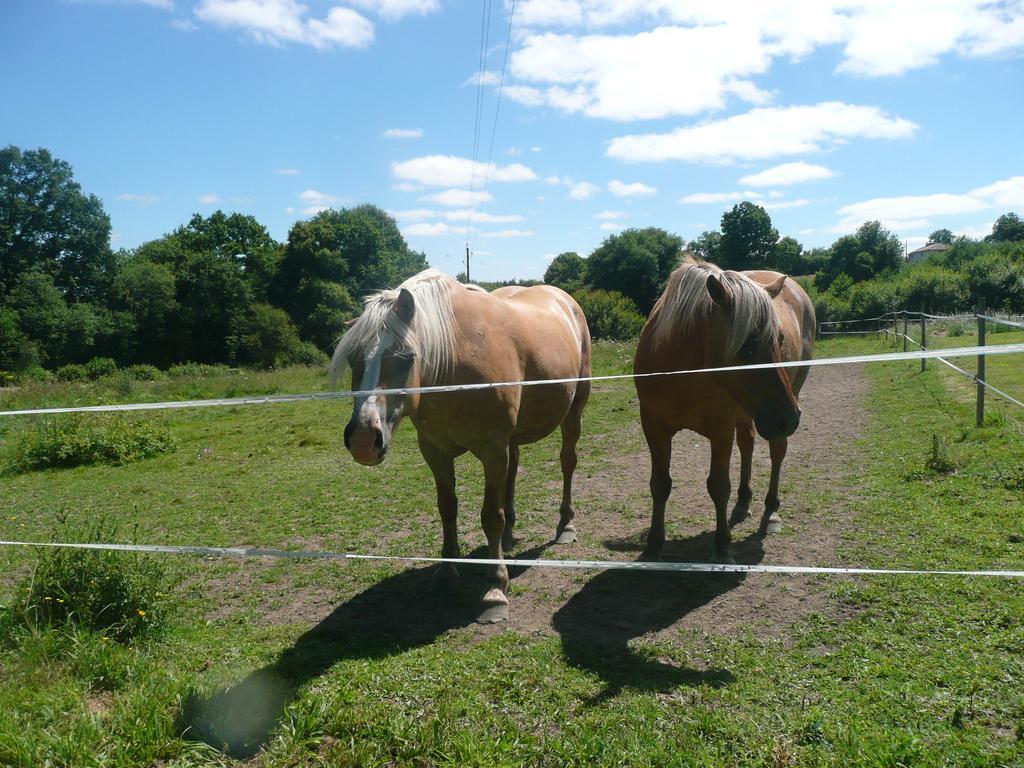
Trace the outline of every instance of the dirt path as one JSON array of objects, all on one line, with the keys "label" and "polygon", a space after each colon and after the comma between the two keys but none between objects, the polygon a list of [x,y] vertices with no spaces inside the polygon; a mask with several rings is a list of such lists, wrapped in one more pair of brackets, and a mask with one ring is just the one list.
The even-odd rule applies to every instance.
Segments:
[{"label": "dirt path", "polygon": [[[833,612],[819,577],[775,575],[724,576],[629,574],[623,572],[573,573],[533,568],[514,579],[511,626],[518,631],[543,634],[567,629],[609,634],[622,630],[659,635],[691,630],[709,633],[733,633],[747,628],[758,633],[781,634],[796,620],[812,612]],[[813,369],[801,397],[802,425],[790,441],[782,482],[783,533],[763,539],[756,533],[770,470],[767,442],[758,439],[755,444],[753,471],[754,500],[751,517],[734,528],[734,556],[739,563],[834,565],[840,533],[851,522],[843,516],[842,503],[818,504],[814,498],[850,479],[864,460],[857,442],[867,424],[863,400],[868,387],[862,367],[832,366]],[[631,435],[620,438],[628,448],[616,462],[616,468],[579,481],[580,537],[570,556],[580,559],[636,559],[642,546],[649,522],[648,455],[638,423]],[[692,432],[681,432],[673,445],[673,492],[667,507],[665,560],[706,561],[713,555],[714,510],[705,488],[710,451],[706,440]],[[739,474],[739,454],[733,452],[733,495]],[[543,542],[526,540],[517,548],[536,546]]]}]

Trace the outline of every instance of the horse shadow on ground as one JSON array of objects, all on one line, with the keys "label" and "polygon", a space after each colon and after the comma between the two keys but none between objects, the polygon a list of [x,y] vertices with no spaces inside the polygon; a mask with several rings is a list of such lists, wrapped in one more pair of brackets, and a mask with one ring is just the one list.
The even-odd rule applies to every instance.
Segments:
[{"label": "horse shadow on ground", "polygon": [[[594,704],[613,698],[626,689],[667,693],[678,686],[724,686],[735,680],[728,668],[691,669],[665,658],[630,647],[630,641],[671,626],[690,613],[740,585],[746,577],[741,573],[710,574],[606,570],[590,579],[553,617],[553,626],[560,635],[565,658],[570,665],[597,674],[605,684],[604,690],[588,702]],[[663,553],[664,561],[692,562],[705,560],[714,549],[714,533],[709,531],[696,536],[666,542]],[[764,558],[762,538],[756,533],[733,543],[733,555],[738,563],[755,564]],[[640,551],[646,535],[646,531],[637,535],[606,541],[605,546],[617,552]]]},{"label": "horse shadow on ground", "polygon": [[[253,672],[240,682],[207,695],[192,694],[184,701],[177,725],[184,738],[205,743],[233,757],[242,759],[255,756],[285,715],[287,706],[295,699],[304,685],[326,673],[335,663],[349,658],[369,659],[382,658],[432,643],[447,631],[473,624],[479,611],[484,571],[482,567],[460,566],[461,586],[451,593],[433,589],[435,567],[409,569],[375,584],[341,605],[314,627],[303,634],[271,664]],[[537,559],[550,543],[517,553],[516,559]],[[528,568],[509,566],[509,577],[514,579]],[[468,554],[472,558],[488,557],[485,547]]]}]

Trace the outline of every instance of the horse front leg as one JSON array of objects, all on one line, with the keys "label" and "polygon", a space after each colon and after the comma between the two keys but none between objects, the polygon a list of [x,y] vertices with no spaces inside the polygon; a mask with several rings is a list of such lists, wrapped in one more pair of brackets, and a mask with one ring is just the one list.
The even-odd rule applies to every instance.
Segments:
[{"label": "horse front leg", "polygon": [[769,446],[771,461],[771,475],[769,488],[765,501],[765,508],[759,531],[762,536],[772,533],[779,533],[782,528],[782,520],[778,513],[781,503],[778,493],[782,465],[788,451],[788,438],[781,438],[769,442]]},{"label": "horse front leg", "polygon": [[716,558],[721,561],[732,562],[732,557],[730,553],[731,533],[728,517],[728,505],[731,489],[729,473],[733,442],[733,428],[726,432],[711,438],[711,465],[707,483],[707,490],[714,503],[716,512]]},{"label": "horse front leg", "polygon": [[665,427],[656,417],[645,417],[641,411],[641,419],[645,437],[648,444],[651,460],[650,489],[652,497],[652,517],[645,548],[640,557],[644,560],[660,560],[665,539],[665,508],[672,489],[672,481],[670,471],[673,433]]},{"label": "horse front leg", "polygon": [[[431,444],[420,440],[420,450],[434,477],[436,488],[438,509],[442,524],[442,545],[441,556],[445,558],[457,558],[461,556],[457,535],[457,524],[458,502],[455,490],[454,458],[446,454]],[[435,588],[453,592],[459,581],[459,573],[455,563],[441,563],[435,574]]]},{"label": "horse front leg", "polygon": [[502,537],[502,548],[505,553],[511,551],[515,544],[514,529],[516,520],[515,499],[515,490],[520,458],[520,450],[518,446],[510,445],[505,497],[505,519]]},{"label": "horse front leg", "polygon": [[[481,523],[487,539],[488,559],[503,560],[502,539],[505,528],[505,518],[504,505],[509,466],[509,449],[507,445],[478,455],[484,467],[485,483],[484,499],[481,514]],[[494,623],[506,621],[509,617],[507,591],[509,580],[507,568],[503,563],[487,567],[486,588],[477,622],[482,623]]]},{"label": "horse front leg", "polygon": [[741,460],[740,477],[736,503],[732,510],[730,524],[735,525],[744,520],[749,516],[752,497],[751,477],[752,473],[752,457],[755,438],[755,429],[752,421],[738,422],[736,428],[736,443],[739,449]]},{"label": "horse front leg", "polygon": [[568,544],[577,541],[577,530],[574,524],[575,512],[572,500],[572,483],[578,460],[577,448],[582,429],[582,413],[589,395],[589,382],[581,385],[571,406],[561,424],[561,439],[560,464],[563,477],[563,487],[559,521],[554,540],[559,544]]}]

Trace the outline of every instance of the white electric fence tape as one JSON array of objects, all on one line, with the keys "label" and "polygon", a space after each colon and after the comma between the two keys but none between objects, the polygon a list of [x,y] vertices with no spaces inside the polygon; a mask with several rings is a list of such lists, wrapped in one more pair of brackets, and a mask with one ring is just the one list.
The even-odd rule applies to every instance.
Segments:
[{"label": "white electric fence tape", "polygon": [[559,560],[424,557],[357,554],[322,551],[266,549],[262,548],[187,546],[133,544],[0,541],[0,546],[39,547],[148,553],[160,553],[225,557],[266,557],[270,558],[381,561],[434,564],[447,563],[461,565],[484,566],[504,565],[509,567],[570,569],[579,570],[620,570],[697,573],[750,573],[824,575],[907,575],[1024,578],[1024,570],[950,570],[836,567],[648,561]]},{"label": "white electric fence tape", "polygon": [[743,365],[737,365],[708,368],[540,380],[496,382],[354,391],[345,391],[198,400],[24,409],[0,411],[0,417],[56,414],[112,412],[252,405],[306,401],[471,391],[522,386],[534,386],[588,382],[596,382],[693,374],[707,374],[785,368],[816,367],[820,366],[904,361],[942,357],[973,357],[980,354],[997,355],[1024,352],[1024,343],[907,352],[898,352]]}]

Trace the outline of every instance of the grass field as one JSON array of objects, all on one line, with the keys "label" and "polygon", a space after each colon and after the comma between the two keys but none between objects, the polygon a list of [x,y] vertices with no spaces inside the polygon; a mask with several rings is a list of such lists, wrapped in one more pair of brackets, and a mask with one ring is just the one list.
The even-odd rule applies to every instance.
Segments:
[{"label": "grass field", "polygon": [[[689,624],[673,633],[639,633],[617,647],[572,618],[572,608],[601,575],[579,573],[568,592],[548,595],[553,631],[517,629],[516,605],[529,599],[513,580],[511,623],[491,632],[465,624],[468,592],[444,609],[430,596],[429,570],[389,564],[167,558],[166,629],[125,645],[94,631],[19,627],[0,620],[0,766],[344,765],[361,766],[1024,766],[1024,591],[1021,583],[996,579],[877,577],[804,579],[826,608],[810,610],[779,632],[753,624],[725,633]],[[122,466],[87,466],[0,475],[0,538],[33,540],[51,537],[60,520],[72,528],[100,518],[116,521],[134,540],[432,555],[441,540],[430,475],[416,451],[413,430],[403,425],[384,466],[369,472],[342,456],[341,435],[350,405],[324,402],[174,412],[158,417],[174,438],[176,451]],[[867,427],[856,450],[864,460],[844,479],[790,473],[788,481],[818,506],[843,517],[837,560],[854,566],[1024,568],[1024,414],[993,400],[987,427],[974,429],[973,385],[937,363],[868,365]],[[324,388],[322,371],[296,369],[273,374],[239,373],[147,384],[40,385],[0,394],[0,408],[315,390]],[[586,411],[578,484],[598,483],[620,471],[618,436],[638,421],[632,387],[627,383],[599,387]],[[554,524],[557,439],[525,450],[518,502],[525,537],[541,540]],[[476,514],[481,495],[478,465],[466,457],[458,462],[463,552],[483,543]],[[10,613],[35,554],[0,548],[0,601]],[[1012,394],[1024,395],[1022,358],[1007,356],[989,360],[989,379]],[[861,338],[823,342],[817,357],[890,349],[881,340]],[[600,345],[595,373],[629,371],[629,345]],[[10,451],[33,420],[0,419],[0,454]],[[642,603],[650,574],[609,582]],[[705,579],[674,577],[682,603]],[[731,577],[713,577],[709,604],[732,586]],[[647,489],[642,484],[625,497],[646,512]],[[970,335],[933,342],[955,347],[976,342]],[[1020,341],[1024,334],[997,334],[992,343]],[[608,559],[635,555],[608,550]]]}]

